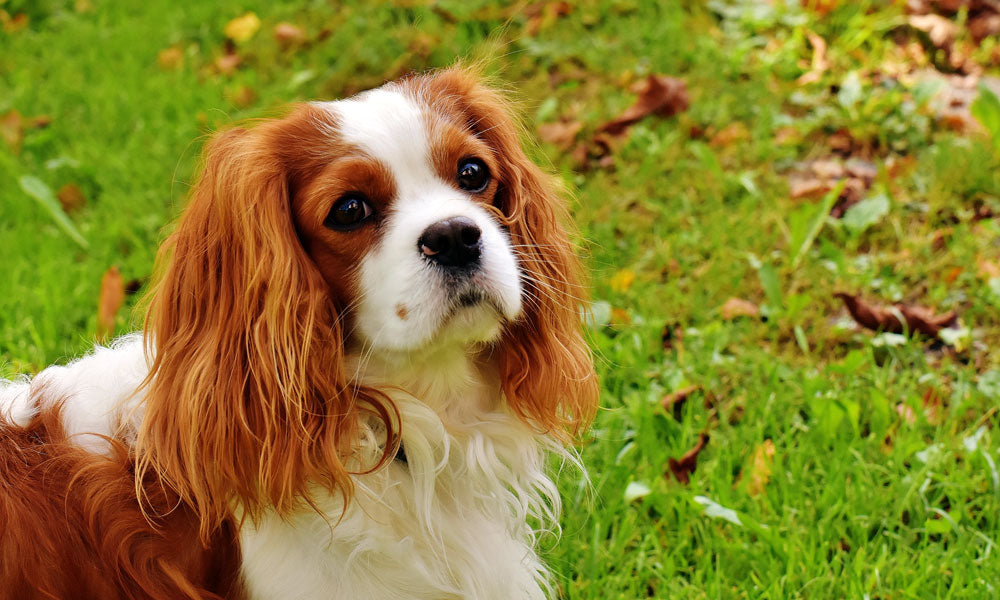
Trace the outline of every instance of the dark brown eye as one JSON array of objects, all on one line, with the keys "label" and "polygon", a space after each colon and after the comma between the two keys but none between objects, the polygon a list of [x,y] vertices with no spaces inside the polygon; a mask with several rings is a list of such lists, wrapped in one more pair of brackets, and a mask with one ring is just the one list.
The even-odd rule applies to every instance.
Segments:
[{"label": "dark brown eye", "polygon": [[356,192],[351,192],[341,197],[333,206],[324,222],[325,227],[337,230],[347,230],[354,229],[372,216],[374,211],[364,195]]},{"label": "dark brown eye", "polygon": [[466,191],[475,193],[482,192],[488,185],[490,181],[490,175],[487,166],[479,158],[467,158],[459,161],[456,180],[460,188]]}]

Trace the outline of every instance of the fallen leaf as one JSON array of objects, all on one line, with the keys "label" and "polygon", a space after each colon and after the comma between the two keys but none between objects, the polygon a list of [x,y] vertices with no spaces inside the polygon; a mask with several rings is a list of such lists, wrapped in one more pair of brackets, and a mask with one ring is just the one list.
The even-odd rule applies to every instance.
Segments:
[{"label": "fallen leaf", "polygon": [[5,33],[15,33],[26,29],[29,23],[29,18],[27,14],[23,13],[17,13],[12,18],[6,10],[0,10],[0,24]]},{"label": "fallen leaf", "polygon": [[943,408],[944,402],[942,394],[933,388],[928,388],[923,395],[922,399],[925,417],[930,425],[940,425],[943,421]]},{"label": "fallen leaf", "polygon": [[813,54],[809,71],[798,78],[797,85],[805,85],[819,81],[824,73],[828,70],[830,66],[826,56],[827,50],[827,45],[824,38],[811,31],[807,31],[807,38],[813,48]]},{"label": "fallen leaf", "polygon": [[907,331],[911,333],[918,332],[931,338],[938,338],[942,329],[956,325],[959,319],[955,310],[939,315],[927,308],[902,304],[896,304],[891,307],[884,307],[865,303],[859,296],[838,292],[833,295],[842,300],[853,318],[859,325],[871,330],[901,334]]},{"label": "fallen leaf", "polygon": [[672,457],[668,459],[668,468],[675,478],[681,483],[687,485],[690,480],[690,475],[694,473],[697,467],[698,454],[706,447],[709,440],[709,436],[706,432],[702,432],[699,436],[699,441],[694,447],[677,460]]},{"label": "fallen leaf", "polygon": [[805,8],[817,13],[822,16],[826,15],[836,8],[840,4],[840,0],[802,0],[801,4]]},{"label": "fallen leaf", "polygon": [[12,109],[0,117],[0,136],[15,154],[19,153],[23,137],[24,126],[22,117],[16,109]]},{"label": "fallen leaf", "polygon": [[953,42],[958,32],[958,27],[954,22],[940,15],[934,14],[927,14],[923,15],[910,15],[907,22],[916,29],[925,32],[934,46],[940,49],[947,49]]},{"label": "fallen leaf", "polygon": [[735,297],[730,297],[721,308],[721,314],[724,320],[732,320],[738,317],[744,316],[749,317],[758,317],[760,313],[758,306],[750,301]]},{"label": "fallen leaf", "polygon": [[770,479],[775,452],[775,448],[772,440],[766,439],[761,445],[757,446],[751,456],[748,471],[749,476],[747,486],[747,491],[750,496],[756,496],[764,492],[766,486]]},{"label": "fallen leaf", "polygon": [[899,403],[894,407],[897,413],[903,421],[912,426],[916,421],[916,414],[912,407],[905,403]]},{"label": "fallen leaf", "polygon": [[157,59],[158,66],[164,71],[177,70],[183,66],[184,58],[183,51],[177,47],[169,47],[159,52]]},{"label": "fallen leaf", "polygon": [[689,107],[690,102],[686,85],[684,81],[679,79],[661,75],[649,75],[640,88],[636,102],[618,117],[602,125],[597,131],[617,135],[624,133],[631,125],[652,114],[668,117],[683,111]]},{"label": "fallen leaf", "polygon": [[541,124],[538,127],[539,136],[543,141],[551,143],[564,150],[568,149],[572,145],[583,125],[581,121],[557,121],[559,122]]},{"label": "fallen leaf", "polygon": [[555,2],[537,2],[525,8],[522,13],[528,15],[528,20],[525,31],[528,36],[535,36],[538,32],[551,26],[558,19],[571,13],[573,8],[572,4],[566,1],[559,1]]},{"label": "fallen leaf", "polygon": [[118,267],[113,265],[102,275],[98,304],[97,327],[97,341],[104,341],[115,330],[115,316],[123,304],[125,297],[124,282]]},{"label": "fallen leaf", "polygon": [[977,257],[977,262],[978,272],[982,278],[988,280],[994,278],[1000,278],[1000,263],[981,257]]},{"label": "fallen leaf", "polygon": [[240,55],[233,53],[227,53],[218,57],[215,62],[215,67],[220,74],[229,75],[236,71],[241,61]]},{"label": "fallen leaf", "polygon": [[671,413],[675,420],[679,421],[681,417],[681,410],[690,395],[701,388],[697,385],[690,385],[666,394],[661,400],[661,404],[666,412]]},{"label": "fallen leaf", "polygon": [[80,187],[74,183],[67,183],[60,188],[57,193],[57,197],[64,211],[69,214],[78,210],[86,204],[86,200]]},{"label": "fallen leaf", "polygon": [[253,89],[247,85],[241,85],[231,90],[227,90],[226,96],[229,101],[236,106],[241,108],[245,108],[251,105],[256,98],[256,95]]},{"label": "fallen leaf", "polygon": [[224,35],[235,42],[240,43],[247,41],[253,37],[260,27],[261,21],[254,12],[248,12],[243,15],[235,18],[228,22],[224,28]]},{"label": "fallen leaf", "polygon": [[721,148],[729,147],[735,143],[743,141],[750,137],[749,131],[746,125],[740,121],[734,121],[713,135],[709,141],[709,145],[714,147]]},{"label": "fallen leaf", "polygon": [[624,269],[617,272],[609,281],[609,285],[613,291],[620,293],[627,291],[631,286],[635,279],[635,274],[632,270]]},{"label": "fallen leaf", "polygon": [[281,22],[276,25],[274,29],[274,37],[278,43],[285,47],[290,47],[302,44],[306,41],[305,31],[300,27],[291,23],[285,22]]}]

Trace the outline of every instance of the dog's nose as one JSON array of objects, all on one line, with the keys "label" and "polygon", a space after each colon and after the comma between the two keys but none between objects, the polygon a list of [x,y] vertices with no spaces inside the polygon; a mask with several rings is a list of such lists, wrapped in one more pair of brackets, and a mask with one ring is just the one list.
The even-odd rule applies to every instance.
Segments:
[{"label": "dog's nose", "polygon": [[425,229],[418,241],[418,249],[429,259],[440,265],[448,267],[467,267],[478,263],[481,253],[481,230],[470,218],[459,216],[436,222]]}]

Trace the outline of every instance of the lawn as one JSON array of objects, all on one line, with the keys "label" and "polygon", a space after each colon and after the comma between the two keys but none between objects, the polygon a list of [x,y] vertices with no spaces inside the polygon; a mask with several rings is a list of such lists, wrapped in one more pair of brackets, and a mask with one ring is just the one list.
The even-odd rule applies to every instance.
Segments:
[{"label": "lawn", "polygon": [[[130,293],[113,323],[118,334],[142,325],[132,310],[147,280],[158,243],[183,204],[202,144],[212,131],[239,120],[274,115],[289,101],[342,97],[405,73],[451,64],[458,57],[481,59],[520,103],[528,130],[542,140],[532,152],[565,182],[591,282],[589,326],[603,389],[600,414],[581,446],[591,485],[569,468],[560,475],[565,503],[561,538],[545,540],[562,599],[700,598],[984,598],[1000,596],[1000,431],[1000,352],[1000,102],[976,87],[1000,82],[1000,40],[979,32],[989,3],[911,2],[874,1],[602,0],[497,5],[479,0],[371,2],[0,0],[0,378],[41,369],[84,352],[95,342],[102,276],[115,264]],[[651,74],[684,84],[690,104],[652,115],[614,136],[600,128],[634,104]],[[881,329],[891,328],[915,306],[959,316],[943,331],[916,334],[922,313],[899,333],[859,328],[837,292],[882,306]]]}]

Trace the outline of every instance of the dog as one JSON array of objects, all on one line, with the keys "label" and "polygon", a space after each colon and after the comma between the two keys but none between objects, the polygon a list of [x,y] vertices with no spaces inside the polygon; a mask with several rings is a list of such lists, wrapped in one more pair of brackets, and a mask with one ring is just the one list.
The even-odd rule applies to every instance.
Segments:
[{"label": "dog", "polygon": [[567,215],[556,185],[526,155],[506,99],[469,69],[457,67],[394,81],[345,100],[297,104],[283,117],[221,132],[205,145],[202,171],[178,223],[158,254],[143,328],[66,365],[48,367],[33,378],[0,382],[0,592],[3,598],[500,599],[552,597],[553,579],[534,548],[540,531],[558,526],[559,496],[549,469],[552,455],[575,461],[571,446],[595,415],[599,387],[580,321],[580,268],[563,223]]}]

